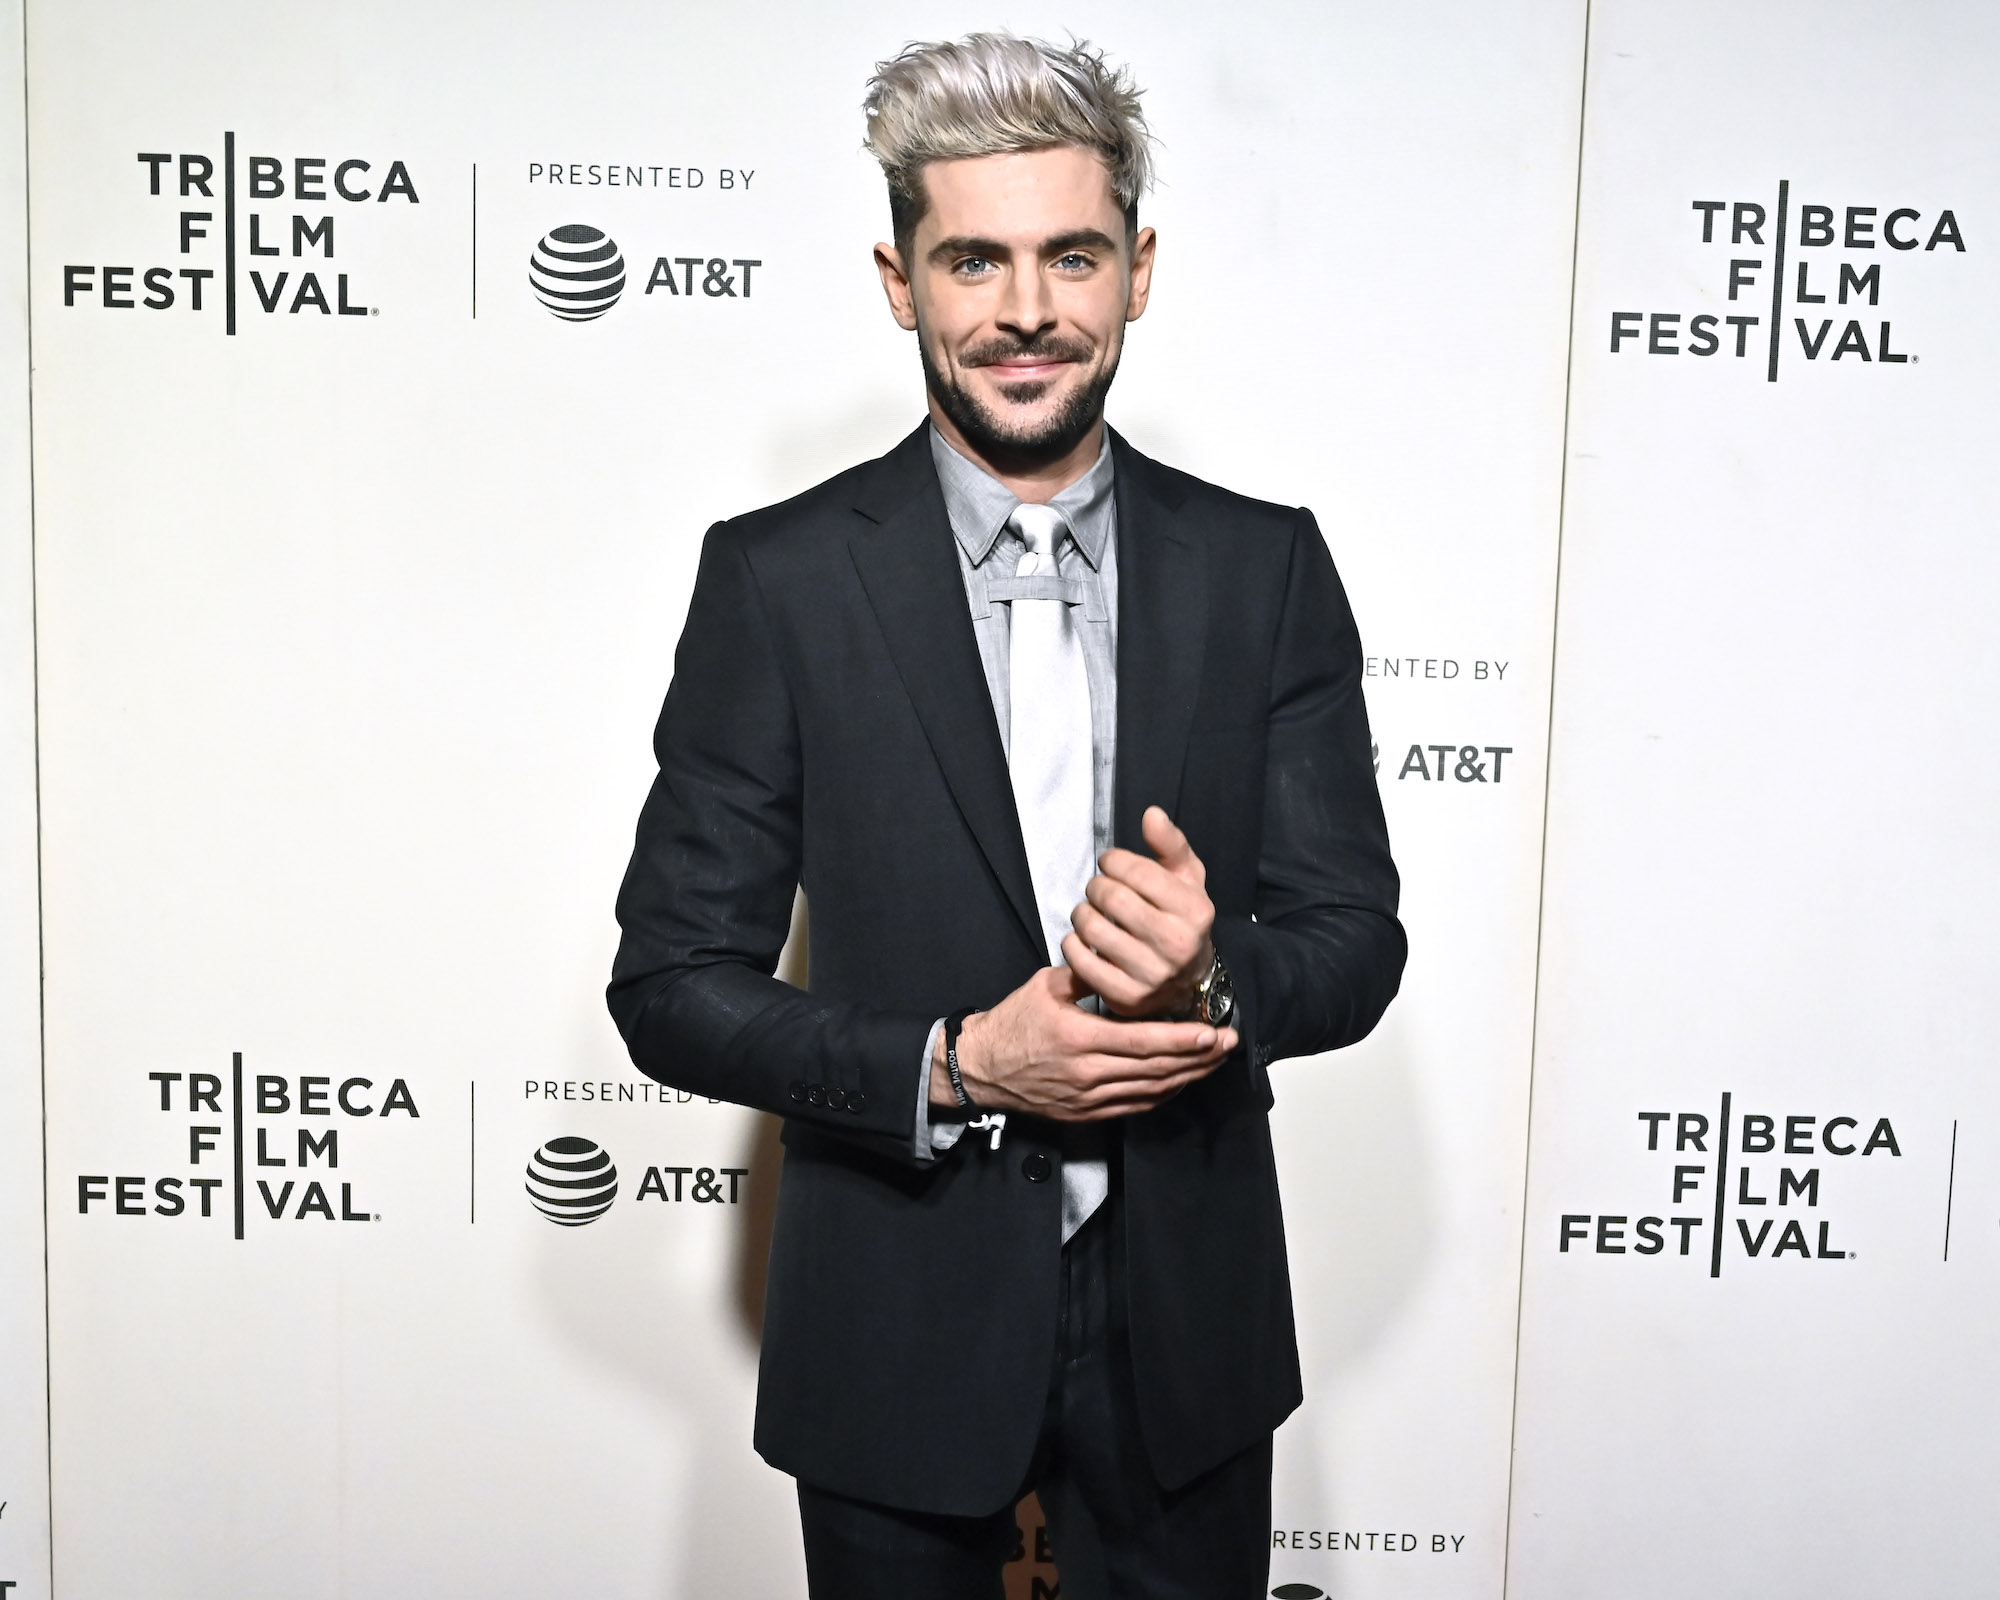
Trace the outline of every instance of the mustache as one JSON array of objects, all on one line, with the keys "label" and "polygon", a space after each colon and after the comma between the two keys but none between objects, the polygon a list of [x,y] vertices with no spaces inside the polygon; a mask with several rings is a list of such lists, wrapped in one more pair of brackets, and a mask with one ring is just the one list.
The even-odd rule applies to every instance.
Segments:
[{"label": "mustache", "polygon": [[1095,355],[1095,346],[1086,340],[1056,335],[1043,335],[1025,341],[1018,339],[992,339],[967,347],[958,354],[957,365],[967,369],[994,365],[1007,360],[1025,359],[1085,363]]}]

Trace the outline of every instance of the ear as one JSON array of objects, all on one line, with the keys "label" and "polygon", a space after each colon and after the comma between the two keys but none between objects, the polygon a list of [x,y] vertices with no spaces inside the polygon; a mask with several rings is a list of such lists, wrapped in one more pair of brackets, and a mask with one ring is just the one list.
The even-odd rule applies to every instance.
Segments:
[{"label": "ear", "polygon": [[900,253],[892,244],[878,243],[874,248],[874,259],[892,315],[900,327],[907,331],[915,331],[917,326],[912,287]]},{"label": "ear", "polygon": [[1146,227],[1139,231],[1134,244],[1130,277],[1130,288],[1126,318],[1128,322],[1137,320],[1144,312],[1148,302],[1156,248],[1156,234],[1154,228]]}]

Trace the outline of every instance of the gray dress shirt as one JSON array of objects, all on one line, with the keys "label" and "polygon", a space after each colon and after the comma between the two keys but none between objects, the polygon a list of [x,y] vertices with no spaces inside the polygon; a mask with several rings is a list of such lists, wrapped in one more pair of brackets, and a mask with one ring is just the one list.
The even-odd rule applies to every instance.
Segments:
[{"label": "gray dress shirt", "polygon": [[[1116,748],[1116,650],[1117,628],[1116,516],[1113,461],[1107,432],[1099,457],[1088,472],[1049,502],[1068,522],[1057,552],[1057,582],[1077,624],[1091,698],[1094,855],[1110,847]],[[929,439],[947,510],[984,674],[1004,748],[1010,733],[1009,642],[1012,600],[1032,586],[1035,597],[1046,597],[1049,578],[1014,576],[1026,544],[1005,524],[1021,501],[997,479],[953,449],[932,427]],[[965,1130],[961,1120],[932,1120],[928,1086],[941,1018],[926,1041],[913,1135],[916,1158],[928,1162],[951,1148]],[[1081,1124],[1065,1143],[1063,1240],[1082,1222],[1072,1202],[1075,1169],[1103,1161],[1098,1130]]]}]

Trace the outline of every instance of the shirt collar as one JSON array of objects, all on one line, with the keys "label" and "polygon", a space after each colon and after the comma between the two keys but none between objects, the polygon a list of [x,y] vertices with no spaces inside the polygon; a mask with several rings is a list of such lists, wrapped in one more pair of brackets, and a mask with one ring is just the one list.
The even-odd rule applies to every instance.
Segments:
[{"label": "shirt collar", "polygon": [[[971,565],[978,568],[991,553],[1020,500],[993,476],[954,449],[932,425],[928,436],[953,533]],[[1048,502],[1064,515],[1075,545],[1093,569],[1101,569],[1114,518],[1114,466],[1107,427],[1098,459],[1083,476]]]}]

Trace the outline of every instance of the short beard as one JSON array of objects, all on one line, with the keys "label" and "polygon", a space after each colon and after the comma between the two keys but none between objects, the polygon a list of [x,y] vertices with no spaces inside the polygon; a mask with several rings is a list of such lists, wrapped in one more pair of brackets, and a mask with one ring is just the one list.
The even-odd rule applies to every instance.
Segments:
[{"label": "short beard", "polygon": [[[1072,392],[1047,419],[1028,427],[1009,426],[977,397],[948,378],[932,358],[927,337],[919,325],[919,348],[927,389],[967,442],[987,461],[1010,468],[1031,468],[1057,461],[1075,449],[1102,417],[1106,397],[1117,371],[1121,350],[1115,350],[1102,369]],[[971,365],[989,365],[1006,356],[1041,355],[1076,359],[1089,353],[1080,342],[1048,338],[1026,341],[990,342],[964,352]],[[1038,400],[1050,385],[1043,382],[1017,385],[1014,392],[1027,404]]]}]

